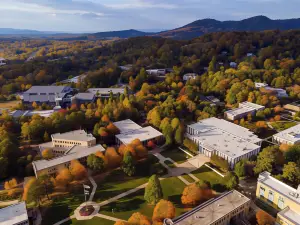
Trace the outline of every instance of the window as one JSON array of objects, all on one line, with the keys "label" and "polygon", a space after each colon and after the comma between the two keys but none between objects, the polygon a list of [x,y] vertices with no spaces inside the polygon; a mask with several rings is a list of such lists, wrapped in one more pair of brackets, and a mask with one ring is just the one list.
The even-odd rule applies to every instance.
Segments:
[{"label": "window", "polygon": [[269,191],[268,200],[271,202],[275,201],[274,200],[274,193],[271,191]]},{"label": "window", "polygon": [[264,197],[265,187],[264,189],[261,185],[260,190],[260,196]]},{"label": "window", "polygon": [[279,208],[282,209],[284,208],[284,201],[283,197],[279,196],[278,205]]}]

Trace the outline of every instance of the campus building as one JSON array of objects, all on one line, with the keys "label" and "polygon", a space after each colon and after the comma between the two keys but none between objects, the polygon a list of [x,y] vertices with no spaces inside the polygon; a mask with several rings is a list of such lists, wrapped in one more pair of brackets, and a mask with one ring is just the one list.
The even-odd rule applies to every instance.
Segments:
[{"label": "campus building", "polygon": [[183,76],[183,81],[187,81],[191,79],[196,79],[197,76],[199,76],[195,73],[188,73]]},{"label": "campus building", "polygon": [[245,221],[245,218],[248,214],[251,202],[250,199],[243,195],[239,191],[233,190],[218,197],[205,202],[197,207],[186,213],[172,220],[170,219],[165,219],[164,225],[191,225],[189,224],[198,225],[227,225],[235,223],[236,224],[243,224],[242,221]]},{"label": "campus building", "polygon": [[270,172],[264,172],[259,175],[258,180],[256,194],[257,198],[276,209],[281,211],[277,214],[276,223],[278,225],[300,225],[300,184],[297,190],[278,180],[271,176]]},{"label": "campus building", "polygon": [[284,106],[283,108],[288,111],[291,112],[293,113],[291,114],[295,114],[296,112],[300,112],[300,104],[296,103],[292,103],[288,104],[284,105]]},{"label": "campus building", "polygon": [[260,90],[260,92],[267,94],[269,94],[277,96],[279,98],[289,97],[288,96],[287,91],[283,89],[279,88],[274,88],[269,86],[268,84],[264,83],[255,83],[255,87]]},{"label": "campus building", "polygon": [[239,107],[235,109],[230,110],[225,112],[225,118],[227,118],[229,120],[235,120],[243,118],[248,116],[248,114],[251,114],[253,116],[255,115],[257,111],[264,110],[265,108],[265,107],[260,105],[249,102],[241,102],[243,103],[239,103]]},{"label": "campus building", "polygon": [[81,104],[94,103],[96,99],[96,97],[94,93],[79,93],[77,94],[71,98],[72,104],[76,104],[76,105],[80,106]]},{"label": "campus building", "polygon": [[297,125],[282,131],[274,135],[273,136],[273,141],[280,144],[285,144],[292,145],[300,143],[300,124]]},{"label": "campus building", "polygon": [[6,59],[0,57],[0,66],[2,66],[6,65]]},{"label": "campus building", "polygon": [[45,104],[56,105],[63,105],[69,103],[71,101],[70,97],[72,93],[73,89],[71,87],[67,86],[32,86],[30,89],[23,93],[23,103],[26,104],[33,104],[31,103],[35,102],[38,104],[47,103]]},{"label": "campus building", "polygon": [[0,209],[0,225],[29,225],[29,221],[27,211],[25,202],[19,202],[21,203],[14,204]]},{"label": "campus building", "polygon": [[120,134],[116,135],[116,142],[118,145],[123,144],[127,145],[131,143],[133,140],[138,139],[145,145],[150,141],[152,140],[156,142],[163,138],[163,134],[157,130],[150,126],[144,128],[140,126],[134,122],[130,120],[122,120],[124,121],[119,121],[114,123],[115,126],[120,130]]},{"label": "campus building", "polygon": [[125,88],[91,88],[86,91],[93,94],[97,97],[104,98],[109,98],[111,93],[112,93],[114,97],[115,96],[119,94],[123,94],[125,90]]},{"label": "campus building", "polygon": [[210,157],[215,154],[227,160],[233,169],[234,165],[242,159],[249,159],[250,157],[259,153],[262,140],[259,138],[252,132],[245,128],[224,120],[212,117],[214,118],[205,119],[193,124],[187,126],[187,130],[186,137],[195,142],[199,147],[199,153],[204,155]]},{"label": "campus building", "polygon": [[42,117],[46,117],[46,118],[51,116],[55,111],[56,110],[16,110],[11,112],[8,114],[14,118],[25,117],[30,117],[34,115],[38,115]]}]

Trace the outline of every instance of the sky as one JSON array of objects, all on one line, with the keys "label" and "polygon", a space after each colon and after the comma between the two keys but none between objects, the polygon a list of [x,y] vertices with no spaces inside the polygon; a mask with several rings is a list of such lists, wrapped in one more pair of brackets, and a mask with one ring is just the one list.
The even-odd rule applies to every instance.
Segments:
[{"label": "sky", "polygon": [[175,28],[182,26],[199,19],[210,18],[220,20],[238,20],[260,15],[264,15],[274,19],[278,19],[299,18],[300,0],[0,0],[0,28],[7,28],[30,29],[44,31],[54,31],[80,33],[85,32],[95,32],[119,30],[133,29],[144,30],[163,30]]}]

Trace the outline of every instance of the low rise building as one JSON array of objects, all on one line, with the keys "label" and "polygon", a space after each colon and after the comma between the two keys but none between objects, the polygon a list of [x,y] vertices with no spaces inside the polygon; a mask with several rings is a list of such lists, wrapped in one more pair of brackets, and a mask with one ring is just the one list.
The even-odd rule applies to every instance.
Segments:
[{"label": "low rise building", "polygon": [[244,221],[249,211],[251,200],[236,190],[232,190],[216,198],[210,200],[198,206],[190,211],[172,220],[170,219],[164,219],[164,225],[186,225],[190,224],[197,225],[218,225],[239,224],[243,224],[242,221]]},{"label": "low rise building", "polygon": [[298,189],[293,188],[271,176],[270,172],[264,172],[259,175],[258,180],[257,186],[256,193],[257,198],[279,211],[277,215],[276,221],[276,225],[300,225],[300,184]]},{"label": "low rise building", "polygon": [[2,66],[6,65],[6,59],[2,58],[0,58],[0,66]]},{"label": "low rise building", "polygon": [[263,83],[255,82],[255,87],[259,89],[259,88],[266,87],[269,85],[265,83]]},{"label": "low rise building", "polygon": [[79,93],[74,96],[73,96],[71,100],[73,104],[76,104],[80,106],[81,104],[94,103],[96,98],[95,94],[93,93]]},{"label": "low rise building", "polygon": [[260,92],[265,94],[269,94],[277,96],[279,98],[289,97],[288,96],[287,91],[283,89],[279,88],[274,88],[269,86],[268,84],[264,83],[255,83],[255,87],[258,89],[260,89]]},{"label": "low rise building", "polygon": [[63,155],[49,160],[44,159],[35,161],[32,162],[34,171],[37,178],[38,177],[44,174],[53,175],[57,173],[61,169],[69,166],[72,160],[78,160],[81,162],[85,163],[89,155],[94,154],[97,152],[103,152],[106,150],[101,146],[103,145],[95,145],[91,147],[81,146],[76,146],[74,145],[66,151],[65,151]]},{"label": "low rise building", "polygon": [[19,202],[21,203],[14,204],[0,209],[0,225],[29,225],[29,221],[27,211],[25,202]]},{"label": "low rise building", "polygon": [[233,68],[237,68],[238,64],[235,62],[230,62],[230,67]]},{"label": "low rise building", "polygon": [[31,103],[35,102],[38,104],[46,103],[47,104],[53,105],[57,104],[58,105],[62,105],[70,101],[70,96],[73,90],[71,87],[67,86],[32,86],[30,89],[23,93],[23,100],[22,100],[24,104],[33,104]]},{"label": "low rise building", "polygon": [[191,79],[196,79],[197,76],[199,76],[195,73],[188,73],[183,76],[183,81],[187,81]]},{"label": "low rise building", "polygon": [[280,144],[285,144],[292,145],[300,143],[300,124],[297,125],[282,131],[274,135],[273,136],[273,141]]},{"label": "low rise building", "polygon": [[84,146],[88,147],[96,145],[96,139],[92,134],[88,134],[86,131],[82,130],[77,130],[73,131],[64,133],[59,133],[53,134],[51,135],[53,146],[60,147],[71,147],[75,145],[80,146]]},{"label": "low rise building", "polygon": [[243,118],[248,116],[248,114],[255,115],[257,111],[264,110],[265,108],[265,107],[260,105],[249,102],[241,102],[243,103],[239,103],[239,107],[235,109],[230,110],[225,112],[225,117],[229,120],[234,120]]},{"label": "low rise building", "polygon": [[125,89],[123,88],[91,88],[86,91],[93,94],[97,97],[104,98],[109,98],[111,93],[115,96],[119,94],[124,94]]},{"label": "low rise building", "polygon": [[210,118],[202,120],[197,123],[187,126],[187,131],[186,136],[197,144],[199,148],[199,154],[203,154],[208,157],[210,157],[215,154],[227,160],[232,169],[236,163],[243,159],[249,159],[250,157],[259,153],[262,140],[259,138],[252,132],[245,128],[229,122],[225,120],[214,118]]},{"label": "low rise building", "polygon": [[163,138],[163,134],[157,130],[150,126],[146,127],[142,127],[130,120],[125,120],[123,121],[115,122],[114,125],[120,130],[120,134],[116,135],[116,141],[118,145],[122,144],[126,145],[130,144],[133,140],[138,139],[145,145],[150,141],[158,141]]},{"label": "low rise building", "polygon": [[284,107],[283,108],[289,111],[296,112],[300,112],[300,104],[296,103],[292,103],[284,105]]},{"label": "low rise building", "polygon": [[26,117],[30,117],[34,115],[40,115],[42,117],[49,117],[56,111],[54,110],[34,110],[36,111],[30,110],[16,110],[11,112],[8,114],[15,118],[18,118],[23,116]]},{"label": "low rise building", "polygon": [[166,68],[164,69],[152,69],[146,70],[146,71],[149,76],[164,76],[168,73],[174,72],[172,71],[174,70],[170,68]]}]

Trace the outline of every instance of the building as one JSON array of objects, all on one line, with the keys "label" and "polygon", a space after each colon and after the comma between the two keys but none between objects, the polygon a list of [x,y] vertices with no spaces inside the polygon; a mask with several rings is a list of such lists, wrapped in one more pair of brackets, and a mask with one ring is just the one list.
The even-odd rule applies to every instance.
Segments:
[{"label": "building", "polygon": [[300,104],[296,103],[292,103],[288,104],[284,105],[284,106],[283,108],[288,111],[292,113],[293,114],[297,113],[295,112],[300,112]]},{"label": "building", "polygon": [[188,73],[183,76],[183,81],[187,81],[191,79],[196,79],[197,76],[199,76],[195,73]]},{"label": "building", "polygon": [[247,57],[253,57],[255,55],[252,53],[247,53]]},{"label": "building", "polygon": [[174,70],[170,68],[166,68],[164,69],[152,69],[146,70],[146,71],[149,76],[164,76],[168,73],[174,72],[172,71]]},{"label": "building", "polygon": [[132,68],[132,64],[130,64],[123,66],[119,66],[120,69],[124,71],[128,71]]},{"label": "building", "polygon": [[75,145],[79,146],[83,146],[88,147],[96,145],[96,139],[92,134],[88,134],[86,131],[82,130],[77,130],[73,131],[64,133],[59,133],[53,134],[51,135],[52,141],[53,146],[58,147],[71,147]]},{"label": "building", "polygon": [[26,117],[30,117],[34,115],[40,115],[42,117],[49,117],[56,111],[54,110],[39,110],[35,111],[31,110],[16,110],[11,112],[8,114],[15,118],[18,118],[23,116]]},{"label": "building", "polygon": [[72,97],[71,102],[72,100],[72,103],[79,105],[89,103],[94,103],[96,98],[95,94],[93,93],[80,93],[76,94],[76,95]]},{"label": "building", "polygon": [[249,102],[241,102],[243,103],[239,103],[239,107],[235,109],[230,110],[225,112],[224,115],[228,120],[235,120],[243,118],[248,116],[248,114],[255,115],[257,111],[260,111],[265,109],[265,107],[260,105]]},{"label": "building", "polygon": [[259,89],[259,88],[266,87],[269,85],[265,83],[261,83],[255,82],[255,87]]},{"label": "building", "polygon": [[97,97],[104,98],[109,98],[111,93],[115,96],[119,94],[124,94],[125,89],[123,88],[91,88],[86,91],[93,94]]},{"label": "building", "polygon": [[25,202],[19,202],[21,203],[14,204],[0,209],[0,225],[29,225],[29,221],[27,211]]},{"label": "building", "polygon": [[71,87],[67,86],[32,86],[30,89],[23,93],[23,103],[26,104],[33,104],[31,103],[35,102],[38,104],[46,103],[47,104],[53,105],[57,104],[62,105],[69,103],[70,103],[73,89]]},{"label": "building", "polygon": [[297,190],[278,180],[271,176],[270,172],[264,172],[259,175],[258,180],[257,186],[256,193],[257,198],[274,208],[280,210],[277,215],[276,222],[277,225],[300,225],[300,184]]},{"label": "building", "polygon": [[83,163],[86,162],[88,156],[97,152],[103,152],[106,150],[101,146],[103,145],[95,145],[91,147],[73,145],[72,147],[65,151],[63,155],[49,160],[44,160],[46,159],[34,161],[32,162],[34,171],[36,176],[37,177],[43,174],[53,175],[57,173],[60,169],[64,168],[69,167],[70,164],[72,160],[78,160]]},{"label": "building", "polygon": [[155,141],[159,140],[163,138],[163,134],[152,127],[150,126],[146,127],[142,127],[130,120],[126,120],[122,121],[116,122],[113,124],[120,130],[120,134],[116,135],[116,141],[118,145],[123,144],[127,145],[131,143],[133,140],[138,139],[145,145],[151,140]]},{"label": "building", "polygon": [[166,218],[163,225],[191,225],[189,224],[198,225],[224,225],[234,224],[243,224],[242,221],[244,221],[249,211],[251,200],[236,190],[233,190],[215,198],[207,201],[195,208],[172,220]]},{"label": "building", "polygon": [[279,88],[274,88],[269,86],[268,84],[264,83],[255,83],[255,87],[261,91],[262,93],[274,95],[278,97],[279,98],[289,97],[288,96],[288,95],[286,91],[286,90]]},{"label": "building", "polygon": [[68,79],[58,82],[64,84],[73,83],[77,84],[77,83],[81,82],[86,78],[87,74],[81,74],[81,75],[73,77],[73,78]]},{"label": "building", "polygon": [[237,65],[239,65],[235,62],[230,62],[230,67],[233,68],[237,68]]},{"label": "building", "polygon": [[292,145],[300,143],[300,124],[297,125],[282,131],[274,135],[273,136],[273,141],[280,144],[285,144]]},{"label": "building", "polygon": [[0,66],[6,65],[6,59],[2,58],[0,58]]},{"label": "building", "polygon": [[193,141],[198,145],[200,154],[204,154],[205,156],[210,157],[215,154],[227,160],[231,168],[238,162],[242,159],[249,159],[250,157],[259,153],[262,140],[257,137],[254,133],[245,128],[224,120],[212,117],[214,118],[210,118],[202,120],[197,123],[187,126],[187,130],[186,137]]}]

